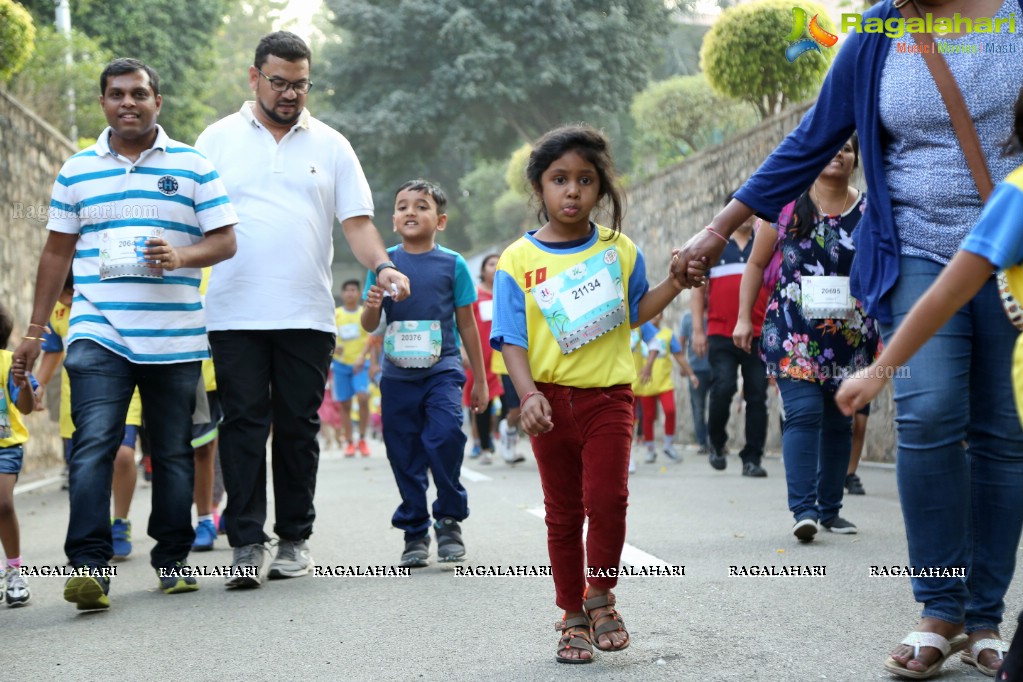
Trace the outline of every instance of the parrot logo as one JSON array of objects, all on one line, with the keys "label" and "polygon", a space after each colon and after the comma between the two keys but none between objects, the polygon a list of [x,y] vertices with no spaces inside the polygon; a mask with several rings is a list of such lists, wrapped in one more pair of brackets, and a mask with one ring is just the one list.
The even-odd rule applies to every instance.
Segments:
[{"label": "parrot logo", "polygon": [[818,20],[819,15],[815,15],[807,22],[808,14],[802,7],[792,7],[793,21],[792,30],[786,39],[790,44],[785,51],[786,58],[791,63],[804,54],[810,52],[821,53],[821,47],[828,48],[833,47],[838,41],[838,36],[827,31],[821,27]]}]

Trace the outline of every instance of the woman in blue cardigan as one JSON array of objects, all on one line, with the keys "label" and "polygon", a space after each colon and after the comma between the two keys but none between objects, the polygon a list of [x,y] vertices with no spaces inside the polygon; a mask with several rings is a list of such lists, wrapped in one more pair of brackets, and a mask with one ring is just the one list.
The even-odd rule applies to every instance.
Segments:
[{"label": "woman in blue cardigan", "polygon": [[[913,595],[923,606],[919,628],[892,650],[884,668],[905,677],[924,679],[937,675],[947,656],[969,646],[962,659],[993,675],[1006,646],[997,635],[1023,524],[1023,433],[1015,409],[1009,376],[1016,332],[1003,313],[993,277],[977,297],[961,310],[908,364],[910,377],[894,381],[898,432],[897,475],[911,566],[966,570],[966,582],[957,577],[912,578]],[[753,213],[775,223],[783,206],[806,190],[854,131],[859,133],[869,200],[856,236],[856,254],[851,273],[852,293],[881,324],[884,337],[890,337],[913,303],[939,274],[980,214],[981,201],[942,100],[921,55],[898,45],[914,45],[911,35],[894,40],[882,34],[850,33],[839,51],[814,106],[706,229],[688,241],[674,261],[674,273],[684,285],[701,286],[705,268],[716,261],[728,236]],[[1000,149],[1012,130],[1013,101],[1023,82],[1023,33],[947,34],[949,45],[985,43],[985,54],[945,54],[975,123],[995,184],[1023,161],[1020,156],[1003,156]],[[921,11],[939,17],[1021,18],[1020,0],[919,0]],[[884,0],[865,12],[863,17],[900,18],[891,0]]]}]

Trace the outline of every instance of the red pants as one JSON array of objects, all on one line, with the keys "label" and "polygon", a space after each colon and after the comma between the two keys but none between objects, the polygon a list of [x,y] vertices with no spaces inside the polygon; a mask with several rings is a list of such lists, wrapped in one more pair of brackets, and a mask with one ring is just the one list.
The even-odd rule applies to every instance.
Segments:
[{"label": "red pants", "polygon": [[642,409],[642,425],[643,441],[648,442],[654,441],[654,424],[657,412],[657,401],[659,400],[665,415],[664,425],[665,435],[674,436],[676,424],[676,413],[674,395],[674,390],[654,396],[642,396],[638,398]]},{"label": "red pants", "polygon": [[[617,584],[617,577],[587,577],[586,567],[596,570],[618,569],[625,539],[628,492],[628,467],[632,436],[634,398],[630,386],[583,389],[540,383],[538,388],[551,404],[554,428],[550,432],[531,439],[544,494],[549,551],[558,607],[568,611],[581,610],[586,583],[609,590]],[[589,521],[585,552],[583,546],[583,523],[587,517]]]}]

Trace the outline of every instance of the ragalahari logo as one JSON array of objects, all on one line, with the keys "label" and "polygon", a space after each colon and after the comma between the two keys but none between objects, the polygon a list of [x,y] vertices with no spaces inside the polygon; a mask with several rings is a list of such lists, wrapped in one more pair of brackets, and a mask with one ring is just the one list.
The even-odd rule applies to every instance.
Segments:
[{"label": "ragalahari logo", "polygon": [[802,7],[792,7],[793,21],[792,32],[785,38],[790,44],[785,51],[786,58],[791,63],[804,54],[810,52],[822,53],[821,47],[828,48],[833,47],[838,41],[838,36],[831,33],[822,28],[818,20],[819,15],[815,15],[807,22],[808,14]]}]

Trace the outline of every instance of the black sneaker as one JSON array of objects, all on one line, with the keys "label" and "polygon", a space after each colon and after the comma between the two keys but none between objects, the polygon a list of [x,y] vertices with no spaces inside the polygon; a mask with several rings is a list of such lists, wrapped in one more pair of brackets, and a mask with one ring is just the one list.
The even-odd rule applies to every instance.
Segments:
[{"label": "black sneaker", "polygon": [[429,562],[429,555],[430,537],[428,534],[420,538],[406,541],[404,550],[399,564],[401,567],[416,568],[420,568],[428,566]]},{"label": "black sneaker", "polygon": [[762,478],[768,475],[765,469],[761,465],[751,462],[747,462],[743,464],[742,476]]},{"label": "black sneaker", "polygon": [[858,531],[855,525],[839,516],[837,516],[829,522],[822,522],[821,525],[830,532],[838,534],[856,534]]},{"label": "black sneaker", "polygon": [[90,575],[87,566],[81,569],[84,575],[76,575],[68,579],[65,584],[63,594],[65,601],[77,604],[77,610],[93,610],[109,608],[110,602],[108,597],[110,582],[109,578]]},{"label": "black sneaker", "polygon": [[725,470],[727,466],[727,460],[723,454],[717,452],[715,448],[711,447],[708,454],[710,465],[716,470]]},{"label": "black sneaker", "polygon": [[438,561],[443,562],[459,562],[464,560],[466,551],[461,535],[460,523],[451,518],[444,518],[435,522],[434,527],[438,544]]},{"label": "black sneaker", "polygon": [[845,487],[848,494],[855,495],[865,495],[865,490],[863,487],[861,480],[856,473],[851,473],[846,476],[845,483]]},{"label": "black sneaker", "polygon": [[813,540],[818,530],[816,519],[810,518],[804,518],[797,521],[793,527],[793,533],[796,538],[805,543]]}]

